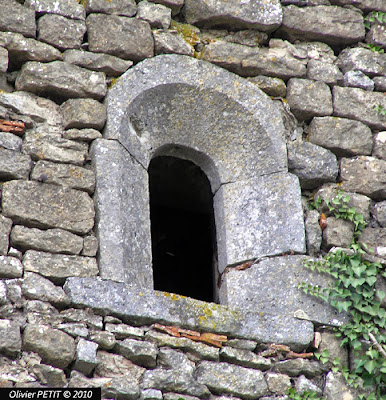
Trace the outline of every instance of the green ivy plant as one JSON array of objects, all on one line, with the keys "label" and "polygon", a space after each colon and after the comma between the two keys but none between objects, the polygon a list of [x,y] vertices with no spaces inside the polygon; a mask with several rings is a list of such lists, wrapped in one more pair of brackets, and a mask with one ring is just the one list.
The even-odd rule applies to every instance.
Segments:
[{"label": "green ivy plant", "polygon": [[312,391],[306,391],[301,394],[297,393],[295,389],[294,388],[290,388],[287,393],[289,398],[295,400],[311,400],[315,399],[322,400],[326,399],[324,397],[320,397],[316,392]]},{"label": "green ivy plant", "polygon": [[[341,338],[341,345],[351,347],[354,357],[353,368],[351,372],[347,367],[343,367],[337,359],[333,361],[332,371],[341,372],[348,383],[355,387],[361,386],[374,388],[373,393],[367,396],[363,395],[359,398],[369,400],[386,400],[386,309],[381,307],[381,302],[386,294],[375,287],[378,277],[386,277],[386,272],[381,264],[364,260],[365,251],[358,242],[358,237],[360,233],[366,226],[363,216],[356,212],[356,208],[347,206],[351,199],[340,191],[336,197],[330,202],[319,198],[311,203],[311,207],[319,209],[324,203],[335,217],[352,221],[354,225],[354,232],[353,241],[349,249],[331,252],[321,260],[307,262],[306,266],[321,273],[328,274],[334,278],[332,286],[325,288],[311,285],[301,284],[300,288],[305,292],[322,299],[330,304],[340,312],[347,312],[351,318],[348,323],[335,329],[337,336]],[[324,351],[316,357],[322,362],[329,361],[328,351]]]},{"label": "green ivy plant", "polygon": [[384,116],[386,116],[386,108],[381,105],[379,105],[375,107],[376,112],[381,115]]},{"label": "green ivy plant", "polygon": [[377,22],[381,24],[382,24],[386,23],[386,13],[384,12],[377,11],[377,12],[374,11],[370,13],[364,18],[364,24],[367,29],[370,29],[371,25],[371,23]]}]

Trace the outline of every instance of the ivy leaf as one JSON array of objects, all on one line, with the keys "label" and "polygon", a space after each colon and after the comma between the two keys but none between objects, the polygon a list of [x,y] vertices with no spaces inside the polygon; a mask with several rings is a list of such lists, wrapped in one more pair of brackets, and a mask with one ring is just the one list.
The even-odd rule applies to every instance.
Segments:
[{"label": "ivy leaf", "polygon": [[372,373],[375,369],[377,365],[377,362],[374,360],[368,360],[364,365],[364,367],[371,375]]}]

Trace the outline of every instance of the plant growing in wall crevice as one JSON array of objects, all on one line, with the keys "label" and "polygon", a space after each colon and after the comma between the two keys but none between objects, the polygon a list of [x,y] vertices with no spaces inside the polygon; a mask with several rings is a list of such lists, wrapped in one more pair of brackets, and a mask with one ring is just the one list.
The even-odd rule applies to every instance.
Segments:
[{"label": "plant growing in wall crevice", "polygon": [[[362,394],[359,399],[374,400],[386,400],[386,309],[381,306],[381,302],[386,294],[376,288],[377,279],[386,278],[386,270],[381,264],[364,260],[365,253],[357,238],[366,225],[362,215],[356,212],[356,208],[347,206],[350,198],[340,193],[330,202],[318,199],[311,204],[315,208],[320,208],[323,202],[336,217],[352,221],[354,225],[354,232],[353,241],[349,249],[341,249],[329,253],[321,260],[307,262],[306,266],[321,273],[327,274],[333,277],[333,284],[327,288],[321,288],[317,286],[301,284],[303,291],[324,300],[340,312],[347,312],[351,320],[346,324],[335,329],[337,336],[341,338],[341,345],[350,347],[354,358],[351,371],[346,367],[342,367],[338,359],[333,361],[333,371],[342,373],[348,383],[355,387],[363,384],[363,387],[374,387],[373,393],[367,396]],[[328,354],[322,354],[318,356],[322,362],[328,360]]]}]

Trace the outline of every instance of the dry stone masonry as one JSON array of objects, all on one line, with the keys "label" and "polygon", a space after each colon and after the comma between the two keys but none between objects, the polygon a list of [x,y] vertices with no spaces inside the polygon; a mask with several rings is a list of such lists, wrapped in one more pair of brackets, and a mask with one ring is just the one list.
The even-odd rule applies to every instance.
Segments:
[{"label": "dry stone masonry", "polygon": [[[368,258],[386,265],[386,58],[386,24],[368,16],[373,12],[386,13],[385,0],[0,0],[0,387],[101,387],[103,399],[164,400],[288,399],[287,390],[292,387],[299,393],[312,390],[330,400],[352,399],[364,390],[348,388],[342,376],[314,358],[312,352],[327,349],[349,367],[349,353],[329,329],[347,321],[347,317],[297,289],[302,282],[327,286],[330,280],[304,268],[304,260],[317,259],[337,248],[349,248],[353,237],[353,224],[336,218],[325,207],[327,225],[323,232],[319,224],[320,212],[308,209],[306,202],[320,198],[331,201],[341,189],[368,224],[358,240],[368,246]],[[216,256],[214,276],[215,303],[154,289],[149,180],[151,161],[158,157],[173,157],[195,163],[207,177],[213,202]],[[379,277],[377,288],[386,288],[386,281]]]}]

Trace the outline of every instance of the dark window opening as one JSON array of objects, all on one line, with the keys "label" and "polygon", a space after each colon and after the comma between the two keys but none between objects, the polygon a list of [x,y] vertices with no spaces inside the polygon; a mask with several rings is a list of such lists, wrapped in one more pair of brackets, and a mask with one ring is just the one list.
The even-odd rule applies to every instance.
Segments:
[{"label": "dark window opening", "polygon": [[215,266],[217,255],[215,244],[215,231],[212,194],[209,182],[203,171],[192,162],[169,156],[161,156],[153,159],[150,164],[149,169],[150,210],[152,245],[154,289],[178,294],[206,301],[215,301]]}]

